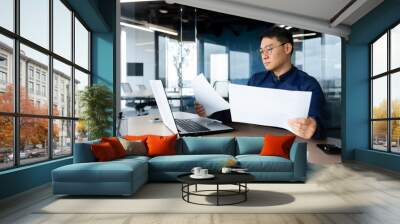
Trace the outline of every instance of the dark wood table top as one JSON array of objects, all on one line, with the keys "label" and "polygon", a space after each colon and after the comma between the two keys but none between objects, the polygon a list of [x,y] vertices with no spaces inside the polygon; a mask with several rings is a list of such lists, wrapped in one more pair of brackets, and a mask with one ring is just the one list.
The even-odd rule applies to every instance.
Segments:
[{"label": "dark wood table top", "polygon": [[215,176],[214,178],[206,179],[195,179],[190,177],[191,173],[184,174],[177,176],[177,180],[183,183],[190,184],[227,184],[246,183],[251,182],[255,180],[254,176],[248,173],[237,173],[231,172],[233,173],[225,173],[227,174],[219,173],[211,173]]}]

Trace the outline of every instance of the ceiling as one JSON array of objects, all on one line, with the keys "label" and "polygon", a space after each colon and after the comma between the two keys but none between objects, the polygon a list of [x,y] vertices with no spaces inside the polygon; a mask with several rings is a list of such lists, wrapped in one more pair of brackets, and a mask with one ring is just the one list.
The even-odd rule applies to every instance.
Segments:
[{"label": "ceiling", "polygon": [[245,30],[250,31],[255,28],[260,27],[268,27],[274,24],[246,18],[200,9],[196,9],[192,7],[175,4],[168,4],[162,1],[150,1],[144,2],[121,3],[121,12],[122,22],[126,19],[138,24],[144,24],[149,23],[172,29],[172,30],[179,31],[181,18],[180,11],[181,6],[182,8],[183,33],[188,32],[194,33],[194,24],[197,24],[197,34],[207,33],[211,33],[217,36],[221,35],[224,29],[231,30],[235,35],[239,35],[241,30],[245,29]]},{"label": "ceiling", "polygon": [[190,6],[224,13],[278,24],[283,24],[304,29],[346,37],[350,34],[352,24],[359,20],[363,16],[384,1],[382,0],[303,0],[299,1],[289,0],[252,0],[250,1],[236,0],[165,0],[169,3],[177,3]]},{"label": "ceiling", "polygon": [[[223,34],[224,30],[227,30],[237,36],[243,31],[249,32],[261,28],[265,29],[276,24],[273,23],[236,16],[208,10],[200,9],[188,6],[177,4],[168,4],[163,1],[138,1],[134,2],[121,3],[121,21],[145,27],[150,24],[157,25],[179,33],[181,18],[180,10],[182,6],[182,14],[183,40],[193,40],[195,35],[195,23],[197,24],[196,31],[198,35],[206,34],[213,34],[218,37]],[[294,27],[289,30],[294,34],[315,33],[314,31],[310,31]],[[313,36],[300,37],[303,39],[314,38],[322,34],[318,33]]]},{"label": "ceiling", "polygon": [[[321,19],[329,21],[332,17],[350,2],[353,0],[303,0],[299,1],[287,0],[252,0],[250,1],[246,1],[245,4],[256,7],[260,7],[266,9],[274,9],[287,12],[292,14],[314,18]],[[243,4],[244,1],[238,0],[224,0],[228,2]]]}]

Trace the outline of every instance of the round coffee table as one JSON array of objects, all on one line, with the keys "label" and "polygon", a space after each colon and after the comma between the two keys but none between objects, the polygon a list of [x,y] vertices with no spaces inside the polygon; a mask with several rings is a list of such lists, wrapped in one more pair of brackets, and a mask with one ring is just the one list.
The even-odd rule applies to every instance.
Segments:
[{"label": "round coffee table", "polygon": [[[194,179],[190,177],[191,173],[187,174],[178,175],[177,180],[182,183],[182,199],[187,202],[190,203],[202,205],[217,205],[217,206],[238,204],[247,200],[247,193],[249,190],[246,184],[255,180],[255,178],[253,175],[246,173],[231,173],[225,174],[219,173],[213,174],[215,177],[211,179]],[[216,197],[216,204],[209,204],[197,203],[190,200],[190,196]],[[239,200],[229,203],[221,203],[221,197],[231,197],[234,196],[240,196]],[[198,190],[196,185],[216,185],[216,190]],[[238,186],[237,190],[228,190],[220,189],[220,185],[234,185]],[[190,191],[190,186],[194,186],[192,185],[196,186],[194,191]],[[206,194],[204,193],[215,192],[215,194]]]}]

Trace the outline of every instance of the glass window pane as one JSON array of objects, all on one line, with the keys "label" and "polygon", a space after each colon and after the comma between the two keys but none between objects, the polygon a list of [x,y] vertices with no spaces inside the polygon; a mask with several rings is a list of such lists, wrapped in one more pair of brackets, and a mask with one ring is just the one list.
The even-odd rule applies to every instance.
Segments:
[{"label": "glass window pane", "polygon": [[20,120],[20,164],[34,163],[40,161],[49,159],[48,146],[48,119],[40,118],[21,117]]},{"label": "glass window pane", "polygon": [[373,76],[380,74],[387,71],[387,34],[385,34],[374,43],[373,44],[372,48],[373,48],[372,62],[373,72]]},{"label": "glass window pane", "polygon": [[80,70],[75,69],[75,117],[79,117],[81,113],[80,102],[80,97],[81,91],[83,91],[89,84],[89,75],[80,71]]},{"label": "glass window pane", "polygon": [[391,116],[394,117],[400,118],[400,89],[398,88],[400,85],[400,72],[393,74],[391,74]]},{"label": "glass window pane", "polygon": [[72,45],[71,41],[72,35],[72,23],[71,25],[72,12],[59,0],[53,0],[53,43],[54,43],[53,47],[53,51],[71,61],[71,51]]},{"label": "glass window pane", "polygon": [[75,17],[75,63],[86,69],[89,69],[89,33],[79,20]]},{"label": "glass window pane", "polygon": [[373,121],[372,124],[372,129],[373,149],[385,151],[387,151],[387,121]]},{"label": "glass window pane", "polygon": [[14,112],[14,89],[13,56],[13,40],[2,35],[0,35],[0,93],[0,112]]},{"label": "glass window pane", "polygon": [[387,77],[385,76],[373,80],[372,90],[372,94],[373,100],[372,98],[373,104],[373,113],[372,118],[387,118]]},{"label": "glass window pane", "polygon": [[86,123],[84,120],[79,120],[75,122],[75,142],[84,142],[88,140],[88,131]]},{"label": "glass window pane", "polygon": [[0,116],[0,166],[0,170],[3,169],[7,168],[12,167],[14,163],[13,144],[13,128],[14,130],[13,122],[13,118],[10,116]]},{"label": "glass window pane", "polygon": [[393,152],[400,153],[400,120],[395,120],[391,121],[391,152]]},{"label": "glass window pane", "polygon": [[7,29],[11,31],[14,31],[14,25],[13,21],[14,15],[14,8],[13,4],[14,0],[1,0],[0,3],[0,26]]},{"label": "glass window pane", "polygon": [[49,100],[48,93],[48,65],[49,57],[46,55],[26,46],[21,43],[20,76],[20,107],[21,113],[30,114],[34,114],[47,115],[48,113]]},{"label": "glass window pane", "polygon": [[54,158],[64,156],[73,154],[72,153],[72,121],[70,120],[53,120],[53,156]]},{"label": "glass window pane", "polygon": [[391,30],[391,69],[394,69],[400,67],[400,24]]},{"label": "glass window pane", "polygon": [[54,59],[53,62],[53,92],[52,90],[53,96],[53,115],[65,117],[72,117],[72,74],[71,76],[72,70],[71,66],[69,66],[59,61]]},{"label": "glass window pane", "polygon": [[28,0],[20,0],[20,31],[22,36],[31,41],[47,49],[49,45],[49,0],[34,0],[36,1]]}]

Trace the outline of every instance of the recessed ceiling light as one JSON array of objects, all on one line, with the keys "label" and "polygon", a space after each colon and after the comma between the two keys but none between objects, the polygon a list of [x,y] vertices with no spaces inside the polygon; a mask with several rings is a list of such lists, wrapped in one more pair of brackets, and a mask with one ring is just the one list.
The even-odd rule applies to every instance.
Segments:
[{"label": "recessed ceiling light", "polygon": [[300,37],[315,36],[318,34],[316,33],[306,33],[304,34],[296,34],[292,35],[294,37],[292,38]]},{"label": "recessed ceiling light", "polygon": [[168,10],[164,9],[159,9],[159,12],[163,14],[167,14],[168,12]]}]

